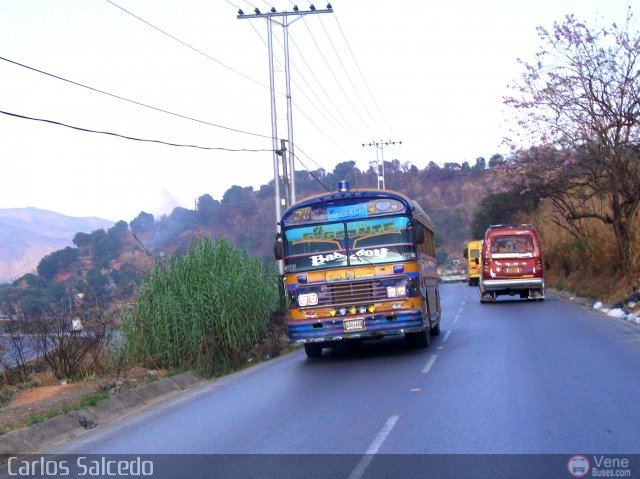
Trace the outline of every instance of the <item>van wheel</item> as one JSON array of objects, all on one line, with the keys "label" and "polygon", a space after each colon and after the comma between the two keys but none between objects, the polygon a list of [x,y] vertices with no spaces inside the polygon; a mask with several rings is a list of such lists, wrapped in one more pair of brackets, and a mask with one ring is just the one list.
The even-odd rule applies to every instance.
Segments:
[{"label": "van wheel", "polygon": [[315,343],[305,343],[304,346],[305,352],[308,358],[320,358],[322,353],[322,349],[323,349],[322,345]]}]

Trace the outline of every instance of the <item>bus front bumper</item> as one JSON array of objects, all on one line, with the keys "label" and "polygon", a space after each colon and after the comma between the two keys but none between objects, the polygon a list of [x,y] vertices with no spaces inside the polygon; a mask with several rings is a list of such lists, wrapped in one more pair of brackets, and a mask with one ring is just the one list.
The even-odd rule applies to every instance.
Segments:
[{"label": "bus front bumper", "polygon": [[355,339],[372,339],[390,335],[397,335],[424,330],[427,324],[420,309],[405,309],[367,315],[345,316],[289,321],[288,325],[289,341],[293,343],[326,342],[334,342]]}]

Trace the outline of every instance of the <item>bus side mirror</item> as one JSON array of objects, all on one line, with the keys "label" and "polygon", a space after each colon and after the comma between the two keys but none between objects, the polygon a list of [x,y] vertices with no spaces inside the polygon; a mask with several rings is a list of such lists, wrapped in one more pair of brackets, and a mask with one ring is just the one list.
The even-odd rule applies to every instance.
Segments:
[{"label": "bus side mirror", "polygon": [[284,244],[282,240],[282,237],[280,233],[276,233],[276,239],[274,245],[274,256],[276,260],[280,260],[284,259],[285,256],[284,251]]}]

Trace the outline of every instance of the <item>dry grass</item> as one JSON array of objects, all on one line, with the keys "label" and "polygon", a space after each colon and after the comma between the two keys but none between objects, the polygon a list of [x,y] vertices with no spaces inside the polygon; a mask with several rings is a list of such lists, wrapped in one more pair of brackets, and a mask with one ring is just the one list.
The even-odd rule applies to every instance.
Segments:
[{"label": "dry grass", "polygon": [[[582,220],[581,225],[584,235],[579,239],[552,221],[554,213],[550,206],[543,203],[535,213],[520,217],[520,221],[535,224],[540,234],[545,264],[545,281],[549,286],[562,290],[568,290],[580,296],[596,298],[613,303],[622,300],[640,285],[640,272],[637,267],[631,268],[631,272],[624,273],[616,249],[615,237],[611,228],[596,220]],[[633,245],[632,265],[640,265],[640,238]]]}]

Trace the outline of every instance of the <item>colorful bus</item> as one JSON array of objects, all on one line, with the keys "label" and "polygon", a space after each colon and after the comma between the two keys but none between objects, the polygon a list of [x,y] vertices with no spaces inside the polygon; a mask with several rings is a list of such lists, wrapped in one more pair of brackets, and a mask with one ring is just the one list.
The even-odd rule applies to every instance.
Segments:
[{"label": "colorful bus", "polygon": [[387,190],[372,189],[350,190],[347,182],[340,182],[338,191],[312,197],[301,201],[284,211],[280,223],[281,232],[276,236],[275,259],[284,261],[284,284],[290,305],[288,327],[289,341],[303,345],[308,358],[321,357],[323,348],[333,347],[344,342],[377,339],[391,335],[403,335],[408,342],[419,347],[428,347],[432,336],[439,335],[441,312],[433,226],[429,217],[417,203],[400,193]]},{"label": "colorful bus", "polygon": [[481,262],[482,240],[476,240],[468,243],[464,253],[464,257],[467,261],[468,281],[469,286],[477,286],[479,282],[481,270]]}]

